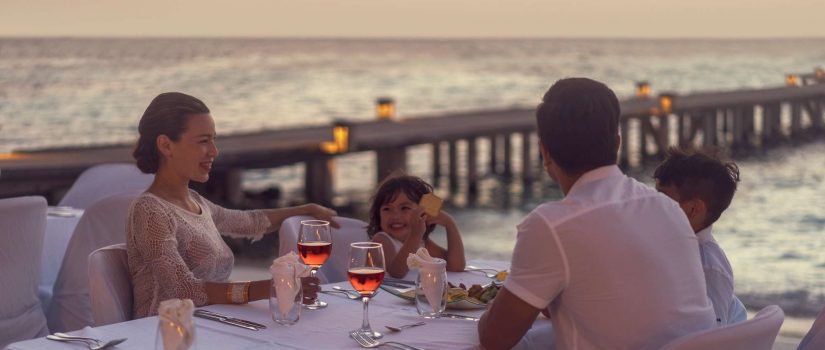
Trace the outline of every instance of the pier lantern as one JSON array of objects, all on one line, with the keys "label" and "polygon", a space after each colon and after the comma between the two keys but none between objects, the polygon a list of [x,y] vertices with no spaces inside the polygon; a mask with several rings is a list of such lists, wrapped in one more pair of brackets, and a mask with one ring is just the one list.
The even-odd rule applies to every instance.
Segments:
[{"label": "pier lantern", "polygon": [[786,75],[785,83],[786,81],[786,86],[793,87],[798,86],[799,84],[799,78],[797,75],[793,74]]},{"label": "pier lantern", "polygon": [[332,131],[333,141],[331,142],[322,142],[320,146],[323,152],[329,154],[345,153],[350,150],[351,130],[350,123],[341,120],[334,122]]},{"label": "pier lantern", "polygon": [[648,98],[650,94],[651,90],[651,88],[649,82],[645,81],[637,81],[636,84],[635,96],[638,98]]},{"label": "pier lantern", "polygon": [[673,101],[674,95],[669,93],[664,93],[659,95],[659,108],[661,113],[666,115],[671,113],[673,108]]},{"label": "pier lantern", "polygon": [[395,108],[393,99],[388,97],[381,97],[376,100],[376,113],[378,118],[382,120],[389,120],[393,118],[395,114]]}]

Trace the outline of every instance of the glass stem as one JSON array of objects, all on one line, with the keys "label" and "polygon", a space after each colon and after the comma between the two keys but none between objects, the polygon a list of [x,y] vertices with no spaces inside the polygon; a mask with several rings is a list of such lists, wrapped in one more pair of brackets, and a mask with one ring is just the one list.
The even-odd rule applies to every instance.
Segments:
[{"label": "glass stem", "polygon": [[368,313],[369,297],[362,297],[363,305],[364,305],[363,310],[363,318],[361,330],[367,332],[371,332],[371,328],[368,317]]}]

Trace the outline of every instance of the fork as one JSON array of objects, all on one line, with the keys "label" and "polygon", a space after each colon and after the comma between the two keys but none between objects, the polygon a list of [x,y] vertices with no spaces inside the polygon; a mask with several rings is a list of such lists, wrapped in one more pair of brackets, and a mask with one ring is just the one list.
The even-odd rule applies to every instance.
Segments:
[{"label": "fork", "polygon": [[321,290],[320,293],[329,294],[337,294],[341,295],[342,294],[349,299],[354,300],[360,300],[361,298],[360,296],[356,296],[346,291],[342,290]]},{"label": "fork", "polygon": [[[494,269],[480,268],[472,266],[466,266],[465,271],[470,272],[480,272],[484,274],[487,278],[493,278],[497,276],[498,271]],[[495,271],[495,273],[490,273],[486,271]]]},{"label": "fork", "polygon": [[56,341],[71,342],[81,342],[87,345],[90,350],[101,350],[106,349],[119,344],[127,340],[126,338],[116,339],[105,342],[101,340],[96,339],[92,338],[80,337],[72,336],[61,333],[56,333],[53,335],[47,335],[47,339]]},{"label": "fork", "polygon": [[398,342],[388,341],[381,342],[364,333],[359,330],[355,330],[350,332],[350,336],[361,346],[365,348],[373,348],[385,345],[388,345],[399,349],[408,350],[425,350],[425,349],[417,347],[412,346]]}]

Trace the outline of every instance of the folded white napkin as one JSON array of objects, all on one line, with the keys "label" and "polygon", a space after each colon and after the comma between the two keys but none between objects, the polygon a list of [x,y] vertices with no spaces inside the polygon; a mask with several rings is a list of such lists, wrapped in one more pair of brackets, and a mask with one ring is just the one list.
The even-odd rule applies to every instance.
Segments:
[{"label": "folded white napkin", "polygon": [[270,270],[272,277],[278,300],[278,307],[281,312],[285,314],[289,312],[294,303],[295,297],[301,286],[299,278],[308,276],[311,268],[301,263],[298,255],[291,251],[286,254],[273,260]]},{"label": "folded white napkin", "polygon": [[161,302],[158,309],[159,323],[159,331],[161,335],[164,350],[184,350],[188,349],[192,346],[194,339],[195,325],[193,319],[194,304],[191,299],[170,299]]},{"label": "folded white napkin", "polygon": [[407,258],[407,265],[412,270],[419,270],[419,283],[429,304],[433,307],[433,311],[437,313],[443,297],[446,285],[446,280],[444,279],[446,275],[446,261],[443,259],[431,257],[426,248],[421,247],[417,250],[415,254],[409,254]]}]

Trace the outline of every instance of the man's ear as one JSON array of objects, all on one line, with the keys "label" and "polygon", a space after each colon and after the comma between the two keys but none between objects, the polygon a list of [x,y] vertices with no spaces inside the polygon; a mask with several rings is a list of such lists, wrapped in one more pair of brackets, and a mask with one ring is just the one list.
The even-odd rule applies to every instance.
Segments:
[{"label": "man's ear", "polygon": [[156,145],[158,152],[166,157],[172,157],[172,146],[171,148],[172,142],[167,135],[159,135],[156,139]]},{"label": "man's ear", "polygon": [[541,141],[538,141],[539,148],[542,159],[542,162],[545,169],[549,169],[552,164],[553,161],[545,147]]}]

